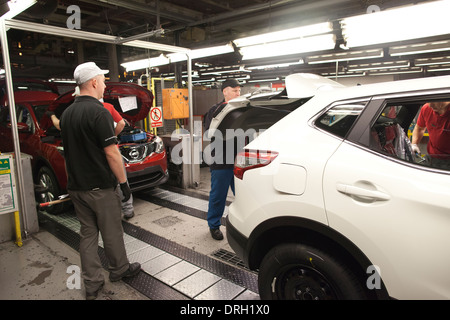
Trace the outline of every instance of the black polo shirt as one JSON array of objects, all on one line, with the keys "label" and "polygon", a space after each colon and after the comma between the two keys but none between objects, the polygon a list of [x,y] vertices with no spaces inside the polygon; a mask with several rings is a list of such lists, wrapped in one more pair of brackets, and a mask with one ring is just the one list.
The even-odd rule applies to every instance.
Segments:
[{"label": "black polo shirt", "polygon": [[117,180],[110,168],[105,155],[104,148],[112,144],[117,144],[117,139],[114,133],[114,128],[112,116],[100,101],[90,96],[78,96],[72,104],[63,113],[60,121],[61,133],[63,141],[65,158],[68,177],[68,184],[67,188],[70,190],[85,191],[97,188],[103,189],[117,186]]}]

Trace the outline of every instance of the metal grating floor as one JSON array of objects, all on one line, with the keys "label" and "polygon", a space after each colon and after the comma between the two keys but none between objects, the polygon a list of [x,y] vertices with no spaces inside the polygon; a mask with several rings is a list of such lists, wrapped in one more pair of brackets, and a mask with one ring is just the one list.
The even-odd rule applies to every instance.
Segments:
[{"label": "metal grating floor", "polygon": [[[124,221],[123,223],[125,247],[130,261],[141,262],[142,270],[138,276],[124,281],[151,299],[158,300],[182,300],[186,299],[205,300],[254,300],[259,299],[256,274],[242,268],[243,264],[231,253],[224,250],[214,253],[213,256],[229,263],[224,263],[216,259],[199,253]],[[157,203],[185,213],[206,218],[206,213],[208,201],[172,191],[156,188],[139,194],[139,198]],[[70,212],[55,216],[39,211],[41,225],[56,236],[78,251],[79,245],[79,235],[80,225],[74,213]],[[99,254],[104,260],[104,267],[108,266],[103,250],[103,244],[100,236],[99,243]]]},{"label": "metal grating floor", "polygon": [[213,256],[228,262],[234,265],[236,265],[247,269],[243,261],[238,258],[235,254],[224,249],[219,249],[212,254]]}]

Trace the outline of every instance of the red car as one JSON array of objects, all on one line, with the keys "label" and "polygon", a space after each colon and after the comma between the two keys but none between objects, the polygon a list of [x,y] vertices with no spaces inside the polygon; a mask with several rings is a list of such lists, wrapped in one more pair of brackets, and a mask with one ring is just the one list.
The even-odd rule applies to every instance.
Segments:
[{"label": "red car", "polygon": [[[63,155],[64,151],[60,133],[52,124],[45,112],[50,109],[59,118],[64,110],[71,104],[74,99],[72,91],[60,96],[52,92],[30,91],[15,91],[16,111],[21,152],[31,155],[35,183],[48,187],[48,191],[40,201],[45,202],[58,199],[59,195],[67,193],[66,187],[67,183]],[[104,101],[112,104],[129,123],[119,136],[119,148],[123,157],[130,187],[133,192],[165,183],[168,179],[167,160],[166,152],[161,138],[146,132],[135,127],[136,122],[142,120],[147,116],[153,101],[153,96],[150,91],[140,86],[129,83],[107,83],[104,96]],[[5,152],[13,151],[13,145],[9,113],[9,108],[2,105],[0,109],[0,151]],[[47,207],[48,212],[56,214],[64,210],[63,203]]]}]

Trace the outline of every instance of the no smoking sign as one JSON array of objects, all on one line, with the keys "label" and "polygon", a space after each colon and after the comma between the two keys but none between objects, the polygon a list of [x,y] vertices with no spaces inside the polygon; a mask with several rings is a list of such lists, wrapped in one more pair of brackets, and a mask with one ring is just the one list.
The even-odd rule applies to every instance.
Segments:
[{"label": "no smoking sign", "polygon": [[160,107],[153,107],[150,109],[150,113],[151,127],[153,128],[157,127],[161,127],[163,126],[162,113],[162,108]]}]

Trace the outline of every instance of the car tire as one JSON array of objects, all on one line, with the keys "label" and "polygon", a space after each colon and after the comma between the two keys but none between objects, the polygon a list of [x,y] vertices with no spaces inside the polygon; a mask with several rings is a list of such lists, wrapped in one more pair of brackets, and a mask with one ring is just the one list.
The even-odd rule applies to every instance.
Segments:
[{"label": "car tire", "polygon": [[[54,200],[58,200],[58,198],[62,193],[57,180],[52,170],[44,166],[39,169],[38,174],[38,184],[47,189],[47,191],[41,195],[37,195],[38,202],[41,203],[49,202]],[[57,204],[47,206],[43,209],[48,213],[56,215],[61,213],[65,211],[69,208],[69,202],[65,202]]]},{"label": "car tire", "polygon": [[264,258],[260,266],[258,280],[260,299],[267,300],[351,300],[366,299],[365,289],[351,270],[331,255],[321,250],[307,245],[293,244],[283,244],[272,249]]}]

